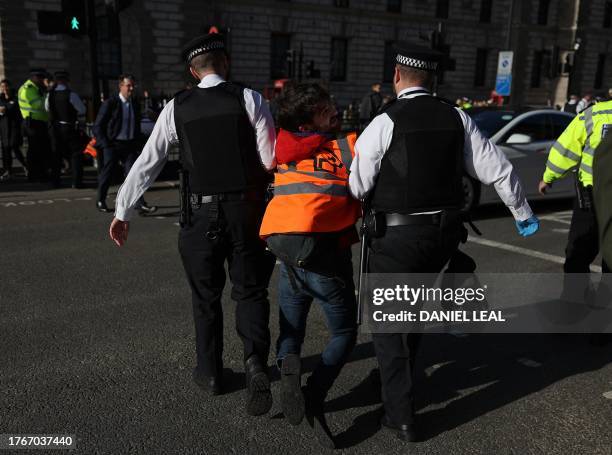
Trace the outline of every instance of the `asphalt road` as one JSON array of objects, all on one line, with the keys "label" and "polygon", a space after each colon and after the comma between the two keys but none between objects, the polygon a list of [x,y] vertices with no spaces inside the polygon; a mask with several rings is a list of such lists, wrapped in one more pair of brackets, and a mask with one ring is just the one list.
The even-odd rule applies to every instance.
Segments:
[{"label": "asphalt road", "polygon": [[[273,379],[274,406],[268,416],[256,418],[245,415],[241,349],[234,331],[233,306],[226,291],[226,379],[229,390],[224,396],[208,398],[190,381],[194,358],[194,341],[189,292],[177,251],[177,192],[161,181],[146,199],[161,208],[154,216],[135,218],[127,245],[120,250],[109,241],[107,231],[112,216],[95,211],[95,190],[46,190],[41,186],[15,182],[0,187],[0,433],[64,433],[77,435],[77,453],[142,454],[321,453],[306,424],[295,428],[283,419],[278,401],[278,374]],[[431,335],[425,339],[420,357],[423,373],[418,378],[418,414],[425,430],[425,442],[407,445],[379,430],[380,399],[373,370],[376,366],[369,335],[361,334],[355,351],[330,394],[327,405],[329,422],[343,453],[488,454],[612,454],[612,347],[591,347],[584,335]],[[479,208],[475,218],[484,235],[464,247],[478,262],[480,271],[559,272],[569,223],[569,201],[539,203],[534,206],[543,219],[541,233],[525,240],[516,235],[513,222],[503,207]],[[320,309],[313,307],[304,348],[305,377],[312,368],[327,338]],[[276,273],[271,282],[272,336],[277,334]]]}]

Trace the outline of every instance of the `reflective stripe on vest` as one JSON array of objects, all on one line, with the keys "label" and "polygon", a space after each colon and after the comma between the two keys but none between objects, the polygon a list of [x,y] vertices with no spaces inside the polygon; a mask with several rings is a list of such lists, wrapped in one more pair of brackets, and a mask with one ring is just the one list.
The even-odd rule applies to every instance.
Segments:
[{"label": "reflective stripe on vest", "polygon": [[261,224],[260,236],[265,237],[275,234],[292,233],[339,232],[355,224],[360,215],[360,204],[350,196],[348,185],[349,167],[354,155],[355,133],[323,144],[314,156],[299,162],[279,165],[274,182],[274,195],[267,208]]}]

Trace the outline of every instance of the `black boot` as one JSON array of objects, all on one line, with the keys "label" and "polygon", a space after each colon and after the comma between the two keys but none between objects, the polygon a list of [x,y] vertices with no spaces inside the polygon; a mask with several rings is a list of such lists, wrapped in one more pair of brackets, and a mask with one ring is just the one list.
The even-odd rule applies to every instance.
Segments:
[{"label": "black boot", "polygon": [[281,367],[281,389],[280,396],[282,409],[284,415],[292,425],[296,425],[300,424],[304,417],[305,411],[305,406],[304,397],[301,388],[301,379],[300,375],[301,369],[301,361],[299,356],[295,354],[289,354],[282,360]]},{"label": "black boot", "polygon": [[210,376],[206,376],[200,371],[196,368],[194,368],[193,373],[193,380],[202,390],[211,395],[220,395],[222,392],[222,382],[220,377]]},{"label": "black boot", "polygon": [[326,393],[318,388],[309,381],[308,385],[304,389],[304,395],[306,403],[306,417],[308,425],[311,427],[320,445],[329,449],[335,449],[335,444],[333,436],[325,417],[324,408],[324,404]]},{"label": "black boot", "polygon": [[266,369],[260,360],[256,355],[251,355],[245,363],[245,371],[247,392],[246,405],[246,412],[250,415],[257,416],[265,414],[271,409],[272,403],[272,397],[270,389],[270,382],[267,374]]}]

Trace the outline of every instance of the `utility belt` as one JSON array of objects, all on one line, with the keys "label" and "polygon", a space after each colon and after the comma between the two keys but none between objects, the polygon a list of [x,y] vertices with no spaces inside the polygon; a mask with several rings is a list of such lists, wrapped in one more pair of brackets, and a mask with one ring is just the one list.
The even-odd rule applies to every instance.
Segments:
[{"label": "utility belt", "polygon": [[453,224],[459,225],[462,221],[462,216],[460,210],[450,209],[428,214],[408,214],[390,213],[369,211],[365,216],[366,228],[370,237],[382,237],[387,227],[410,226],[435,226],[444,228]]},{"label": "utility belt", "polygon": [[61,121],[53,121],[53,125],[56,127],[70,128],[76,130],[78,129],[78,121],[73,122]]},{"label": "utility belt", "polygon": [[248,190],[247,191],[222,193],[213,195],[205,195],[201,193],[190,193],[189,198],[190,206],[192,210],[196,210],[200,209],[202,205],[228,201],[264,201],[265,195],[262,191]]}]

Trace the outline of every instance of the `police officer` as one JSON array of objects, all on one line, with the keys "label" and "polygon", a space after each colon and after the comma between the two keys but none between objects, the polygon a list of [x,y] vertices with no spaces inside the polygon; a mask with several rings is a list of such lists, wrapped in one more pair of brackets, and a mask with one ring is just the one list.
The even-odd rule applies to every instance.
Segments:
[{"label": "police officer", "polygon": [[[378,222],[377,230],[370,242],[368,271],[372,273],[438,273],[457,250],[463,230],[459,215],[463,203],[462,176],[464,172],[486,184],[492,184],[516,220],[519,233],[524,236],[533,234],[538,228],[538,222],[527,202],[517,175],[503,153],[482,135],[468,115],[431,95],[430,91],[440,54],[418,45],[404,44],[397,46],[393,81],[397,99],[370,123],[356,143],[356,157],[352,164],[349,182],[351,192],[359,199],[366,198]],[[418,437],[414,420],[413,381],[415,356],[421,337],[417,334],[373,334],[373,341],[380,368],[385,414],[381,421],[382,426],[395,432],[400,439],[414,441]]]},{"label": "police officer", "polygon": [[199,386],[215,395],[222,392],[223,321],[221,299],[226,278],[224,264],[227,260],[232,287],[232,298],[237,301],[236,329],[243,342],[247,389],[246,412],[251,415],[261,415],[269,411],[272,401],[266,365],[270,346],[268,284],[274,264],[273,256],[267,254],[258,233],[265,206],[264,196],[271,176],[267,171],[275,166],[274,152],[275,130],[267,105],[260,94],[226,81],[229,68],[223,37],[216,33],[193,39],[182,53],[192,75],[200,81],[197,87],[180,93],[164,107],[149,139],[117,195],[115,219],[111,223],[110,236],[120,246],[126,241],[131,213],[138,199],[162,169],[171,145],[179,144],[183,171],[182,183],[189,181],[188,191],[183,184],[182,198],[189,206],[181,208],[183,224],[179,236],[179,249],[191,289],[196,332],[197,365],[194,371],[194,380]]},{"label": "police officer", "polygon": [[[564,265],[564,273],[590,273],[590,265],[598,255],[599,250],[598,231],[595,211],[592,202],[593,174],[593,162],[595,150],[606,135],[612,134],[612,100],[592,105],[574,118],[550,149],[547,163],[542,179],[539,184],[539,190],[541,194],[546,194],[555,181],[568,175],[569,171],[577,167],[577,196],[575,200],[566,250],[566,259]],[[602,266],[603,272],[609,272],[609,266],[604,259]]]},{"label": "police officer", "polygon": [[69,87],[69,73],[65,71],[56,71],[54,75],[56,83],[49,93],[45,101],[45,108],[49,113],[53,143],[54,155],[54,161],[52,170],[55,181],[59,179],[61,164],[64,155],[70,156],[72,172],[72,188],[82,188],[83,167],[82,162],[82,153],[83,149],[78,130],[78,118],[85,115],[86,108],[78,94]]},{"label": "police officer", "polygon": [[[47,72],[43,69],[37,68],[31,70],[29,79],[18,89],[18,101],[21,114],[24,120],[23,126],[25,135],[28,139],[28,149],[26,159],[29,172],[28,177],[29,180],[42,180],[46,175],[46,164],[49,163],[51,156],[49,144],[48,125],[48,115],[44,105],[45,99],[45,86],[44,81],[48,76]],[[59,183],[55,180],[54,184]]]}]

